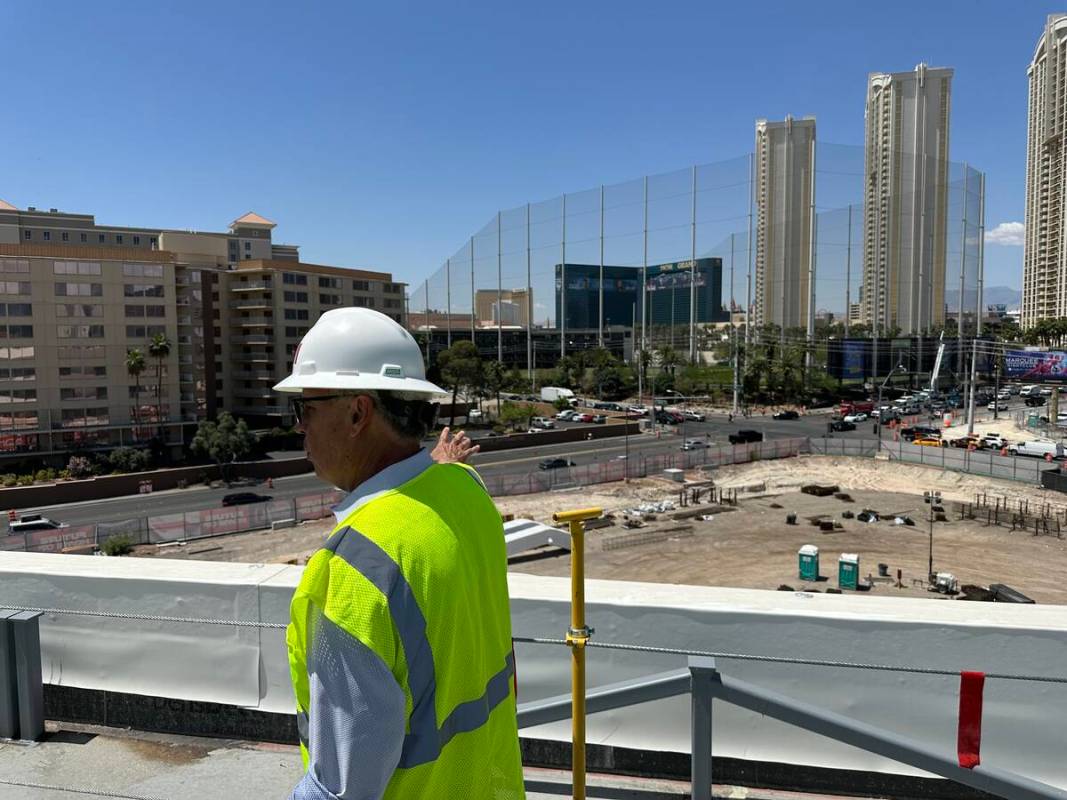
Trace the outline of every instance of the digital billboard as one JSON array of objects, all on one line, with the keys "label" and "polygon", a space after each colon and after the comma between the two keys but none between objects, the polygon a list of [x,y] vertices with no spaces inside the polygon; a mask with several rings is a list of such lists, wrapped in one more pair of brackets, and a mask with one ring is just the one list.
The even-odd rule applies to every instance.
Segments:
[{"label": "digital billboard", "polygon": [[1005,352],[1004,361],[1005,377],[1036,382],[1058,382],[1067,381],[1067,352],[1059,351],[1030,351],[1010,350]]}]

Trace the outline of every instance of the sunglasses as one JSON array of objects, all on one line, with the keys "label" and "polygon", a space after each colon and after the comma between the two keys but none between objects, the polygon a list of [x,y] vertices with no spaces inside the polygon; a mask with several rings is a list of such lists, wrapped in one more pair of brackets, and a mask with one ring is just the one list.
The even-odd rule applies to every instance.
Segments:
[{"label": "sunglasses", "polygon": [[311,397],[302,397],[292,398],[290,401],[296,421],[299,425],[304,421],[305,413],[305,408],[307,404],[336,399],[343,397],[351,397],[354,395],[338,393]]}]

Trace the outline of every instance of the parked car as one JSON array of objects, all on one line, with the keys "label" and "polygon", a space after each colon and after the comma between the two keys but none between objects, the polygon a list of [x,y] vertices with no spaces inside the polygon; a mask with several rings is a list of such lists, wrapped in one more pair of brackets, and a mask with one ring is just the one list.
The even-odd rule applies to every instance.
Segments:
[{"label": "parked car", "polygon": [[703,449],[709,446],[706,440],[692,438],[690,439],[686,439],[680,450],[687,451],[698,449]]},{"label": "parked car", "polygon": [[1008,445],[1009,453],[1016,455],[1022,455],[1043,458],[1047,456],[1058,459],[1064,457],[1064,448],[1061,444],[1054,442],[1034,440],[1021,442],[1013,445]]},{"label": "parked car", "polygon": [[689,421],[703,422],[707,419],[705,415],[696,411],[690,410],[686,410],[682,412],[685,419]]},{"label": "parked car", "polygon": [[545,429],[550,429],[555,427],[555,420],[547,417],[534,417],[531,421],[531,427]]},{"label": "parked car", "polygon": [[646,416],[648,413],[648,409],[643,405],[632,405],[627,410],[631,413],[636,414],[640,416]]},{"label": "parked car", "polygon": [[556,414],[556,420],[561,421],[571,421],[576,414],[576,412],[572,409],[566,409]]},{"label": "parked car", "polygon": [[607,416],[602,414],[597,415],[593,416],[592,421],[595,424],[605,424],[607,420]]},{"label": "parked car", "polygon": [[225,495],[222,499],[222,506],[230,506],[270,501],[273,497],[252,492],[239,492]]},{"label": "parked car", "polygon": [[1043,386],[1039,388],[1039,393],[1041,397],[1050,397],[1052,394],[1052,387]]},{"label": "parked car", "polygon": [[762,432],[749,429],[741,429],[735,434],[730,434],[728,438],[729,442],[734,445],[739,444],[762,442],[764,438]]},{"label": "parked car", "polygon": [[1029,407],[1038,407],[1046,404],[1045,398],[1033,395],[1028,395],[1025,399],[1025,405]]},{"label": "parked car", "polygon": [[661,424],[676,425],[684,421],[684,417],[680,413],[663,410],[656,413],[656,421]]},{"label": "parked car", "polygon": [[949,440],[949,444],[953,447],[963,449],[967,449],[973,446],[976,449],[983,449],[986,445],[983,439],[974,434],[961,437]]},{"label": "parked car", "polygon": [[866,421],[868,418],[868,414],[860,412],[846,415],[843,419],[844,421],[854,423],[858,423]]},{"label": "parked car", "polygon": [[46,517],[40,514],[23,514],[18,517],[17,520],[9,524],[9,532],[16,533],[43,530],[52,530],[68,527],[67,523],[61,523]]},{"label": "parked car", "polygon": [[996,412],[1003,412],[1008,410],[1008,407],[1006,403],[994,400],[988,403],[988,410]]},{"label": "parked car", "polygon": [[799,419],[799,414],[794,410],[783,410],[773,414],[773,419],[778,420],[794,420]]},{"label": "parked car", "polygon": [[936,428],[928,426],[915,426],[901,429],[900,434],[901,438],[906,441],[911,441],[918,438],[941,438],[941,431]]},{"label": "parked car", "polygon": [[1009,445],[1009,441],[998,434],[992,433],[985,435],[982,440],[986,447],[997,449],[1001,449]]},{"label": "parked car", "polygon": [[539,464],[539,470],[548,470],[575,466],[575,462],[561,457],[543,459]]},{"label": "parked car", "polygon": [[843,432],[856,430],[856,426],[854,423],[843,420],[835,420],[830,423],[830,431]]},{"label": "parked car", "polygon": [[921,446],[938,447],[944,447],[945,443],[943,439],[931,437],[920,437],[912,440],[912,444]]}]

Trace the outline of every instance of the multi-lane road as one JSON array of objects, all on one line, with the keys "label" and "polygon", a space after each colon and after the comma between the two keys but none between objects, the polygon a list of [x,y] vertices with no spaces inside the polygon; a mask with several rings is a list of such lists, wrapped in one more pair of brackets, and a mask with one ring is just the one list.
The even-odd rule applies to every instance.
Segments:
[{"label": "multi-lane road", "polygon": [[[797,420],[779,421],[767,416],[729,422],[726,416],[716,416],[703,423],[691,422],[669,428],[665,425],[659,438],[649,434],[569,443],[541,445],[474,455],[472,462],[485,476],[525,474],[537,470],[539,461],[549,457],[565,456],[579,465],[609,462],[629,453],[630,458],[678,452],[685,438],[703,438],[711,444],[727,444],[727,435],[743,427],[761,431],[766,439],[824,435],[827,416],[816,415]],[[237,491],[255,491],[281,500],[326,491],[329,487],[312,474],[276,479],[272,489],[263,485],[214,488],[195,486],[186,489],[37,508],[51,518],[73,525],[118,521],[133,518],[220,507],[224,495]],[[865,425],[859,430],[838,436],[870,435],[870,428]]]}]

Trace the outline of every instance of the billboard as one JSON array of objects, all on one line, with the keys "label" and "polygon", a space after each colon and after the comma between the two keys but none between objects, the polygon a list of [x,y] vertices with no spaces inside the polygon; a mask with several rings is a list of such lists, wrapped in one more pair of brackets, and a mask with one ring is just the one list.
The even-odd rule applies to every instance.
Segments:
[{"label": "billboard", "polygon": [[1005,377],[1038,382],[1046,381],[1051,382],[1060,382],[1067,381],[1067,352],[1056,351],[1007,350],[1004,355]]}]

